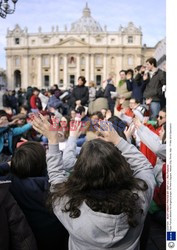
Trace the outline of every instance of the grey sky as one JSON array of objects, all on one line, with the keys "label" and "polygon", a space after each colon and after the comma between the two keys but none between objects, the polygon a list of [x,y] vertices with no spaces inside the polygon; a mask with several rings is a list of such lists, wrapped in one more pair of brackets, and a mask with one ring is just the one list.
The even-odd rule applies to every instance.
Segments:
[{"label": "grey sky", "polygon": [[[107,25],[107,31],[117,31],[120,25],[126,26],[130,20],[137,26],[141,26],[143,34],[143,43],[145,43],[149,46],[154,46],[157,42],[165,37],[166,33],[166,11],[165,0],[150,0],[146,1],[134,0],[87,0],[92,16],[99,22],[101,26]],[[47,32],[51,32],[51,26],[55,26],[58,25],[60,30],[63,30],[65,23],[70,28],[71,23],[75,21],[81,17],[83,8],[85,7],[86,1],[84,0],[66,0],[64,1],[60,0],[56,1],[52,0],[48,1],[44,0],[19,0],[16,7],[16,11],[13,15],[9,15],[4,19],[0,18],[0,68],[6,68],[5,55],[4,47],[6,46],[6,37],[7,28],[12,29],[14,28],[15,24],[19,24],[22,28],[27,27],[29,32],[37,32],[40,25],[42,27],[42,31]]]}]

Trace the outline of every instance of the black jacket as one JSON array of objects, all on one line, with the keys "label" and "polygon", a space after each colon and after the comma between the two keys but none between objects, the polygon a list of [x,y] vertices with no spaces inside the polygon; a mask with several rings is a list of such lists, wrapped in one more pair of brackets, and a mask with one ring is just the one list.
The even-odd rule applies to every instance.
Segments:
[{"label": "black jacket", "polygon": [[29,224],[33,232],[37,242],[38,250],[48,250],[55,249],[57,244],[59,246],[58,249],[65,250],[67,249],[68,241],[68,234],[66,230],[52,211],[50,211],[46,204],[49,188],[48,177],[46,176],[36,177],[32,177],[21,179],[10,173],[5,176],[2,175],[6,172],[7,173],[9,167],[7,163],[3,163],[5,164],[0,164],[0,180],[11,180],[12,182],[10,187],[10,191],[18,203],[20,207],[24,213]]},{"label": "black jacket", "polygon": [[143,81],[143,78],[141,74],[139,73],[138,73],[135,78],[130,80],[126,80],[127,88],[128,91],[132,91],[131,99],[132,98],[139,100],[141,103],[143,100],[143,93],[145,89],[146,85],[146,81]]},{"label": "black jacket", "polygon": [[2,97],[3,101],[3,107],[11,107],[10,99],[8,95],[6,93],[2,95],[4,96]]},{"label": "black jacket", "polygon": [[162,70],[158,69],[154,74],[150,80],[146,85],[146,87],[144,93],[144,98],[152,98],[152,102],[153,101],[159,102],[162,96],[162,86],[166,84],[166,81],[164,72]]},{"label": "black jacket", "polygon": [[104,96],[105,97],[108,99],[108,104],[115,104],[115,99],[112,99],[111,97],[111,93],[109,92],[115,92],[116,91],[116,87],[112,84],[108,83],[105,89]]},{"label": "black jacket", "polygon": [[73,90],[72,95],[72,102],[73,106],[75,106],[75,102],[78,100],[81,100],[81,105],[83,105],[83,106],[87,104],[89,99],[89,94],[88,87],[84,86],[85,85],[79,86],[80,85],[76,86]]},{"label": "black jacket", "polygon": [[3,250],[37,250],[37,248],[34,236],[31,230],[23,213],[11,194],[10,194],[9,190],[10,182],[0,182],[0,249]]}]

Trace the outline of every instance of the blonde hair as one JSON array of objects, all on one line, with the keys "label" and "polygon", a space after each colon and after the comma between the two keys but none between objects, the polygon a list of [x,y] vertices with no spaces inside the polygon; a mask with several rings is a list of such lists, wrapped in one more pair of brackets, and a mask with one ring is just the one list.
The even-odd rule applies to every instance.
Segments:
[{"label": "blonde hair", "polygon": [[90,81],[89,83],[89,87],[95,87],[96,85],[94,81]]}]

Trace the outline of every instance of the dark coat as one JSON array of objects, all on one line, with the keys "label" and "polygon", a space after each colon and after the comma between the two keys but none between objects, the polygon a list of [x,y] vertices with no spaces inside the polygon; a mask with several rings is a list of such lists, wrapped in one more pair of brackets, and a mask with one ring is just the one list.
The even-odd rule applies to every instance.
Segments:
[{"label": "dark coat", "polygon": [[80,85],[76,86],[73,90],[72,95],[72,106],[75,106],[75,103],[77,100],[81,100],[81,105],[83,105],[83,106],[87,104],[89,99],[89,92],[88,87],[84,86],[85,85],[79,86]]},{"label": "dark coat", "polygon": [[23,213],[11,194],[10,195],[9,189],[10,183],[8,182],[0,182],[0,249],[3,250],[37,250],[37,248],[34,236],[31,230]]},{"label": "dark coat", "polygon": [[152,98],[152,101],[159,102],[162,96],[162,86],[166,84],[166,81],[164,72],[162,70],[158,69],[154,74],[148,83],[146,84],[146,88],[144,92],[144,98]]},{"label": "dark coat", "polygon": [[11,107],[9,95],[5,93],[5,95],[4,93],[2,98],[3,100],[3,107]]},{"label": "dark coat", "polygon": [[108,101],[109,108],[113,114],[114,110],[115,101],[117,100],[111,98],[111,93],[110,93],[111,91],[114,92],[116,91],[116,87],[112,84],[108,83],[105,89],[104,96],[105,97],[106,97]]},{"label": "dark coat", "polygon": [[128,91],[132,91],[131,99],[132,98],[139,100],[141,103],[143,100],[143,93],[145,89],[146,85],[146,81],[143,81],[143,77],[138,73],[135,78],[131,80],[127,80],[126,83],[127,83],[127,87]]},{"label": "dark coat", "polygon": [[67,249],[68,241],[68,234],[66,230],[57,218],[52,211],[50,211],[46,204],[49,188],[48,178],[47,176],[24,178],[26,179],[20,179],[12,174],[9,174],[5,176],[2,176],[5,171],[6,173],[9,167],[8,164],[2,164],[0,167],[1,171],[0,172],[1,175],[0,178],[4,180],[10,179],[12,182],[10,188],[10,190],[20,207],[24,213],[29,224],[33,232],[37,242],[38,250],[45,250],[56,249],[55,245],[58,246],[58,249],[65,250]]}]

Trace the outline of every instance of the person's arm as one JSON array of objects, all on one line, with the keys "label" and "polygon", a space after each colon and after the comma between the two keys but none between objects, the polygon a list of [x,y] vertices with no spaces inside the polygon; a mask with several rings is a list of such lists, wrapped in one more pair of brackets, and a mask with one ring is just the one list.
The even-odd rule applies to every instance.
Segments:
[{"label": "person's arm", "polygon": [[127,88],[128,91],[132,91],[133,89],[133,81],[131,80],[126,80]]},{"label": "person's arm", "polygon": [[132,94],[132,92],[130,91],[128,91],[122,94],[122,96],[126,99],[130,99]]},{"label": "person's arm", "polygon": [[68,139],[66,146],[66,147],[63,152],[63,163],[64,167],[67,171],[71,171],[77,159],[76,158],[77,150],[76,152],[77,144],[77,137],[71,137],[71,135]]},{"label": "person's arm", "polygon": [[81,105],[83,105],[87,104],[87,103],[89,99],[89,92],[87,86],[86,88],[85,94],[81,99]]},{"label": "person's arm", "polygon": [[26,132],[32,128],[32,125],[28,123],[28,124],[23,125],[25,126],[13,128],[13,136],[16,136],[22,134]]},{"label": "person's arm", "polygon": [[152,197],[154,188],[156,184],[155,179],[153,172],[153,168],[149,161],[146,158],[136,147],[131,144],[130,144],[118,135],[118,134],[114,129],[112,123],[108,122],[107,123],[107,128],[104,124],[104,129],[100,123],[101,130],[98,131],[103,135],[99,138],[106,141],[111,142],[121,151],[122,155],[129,164],[131,169],[133,170],[133,175],[135,178],[139,178],[143,180],[147,183],[148,187],[148,191],[147,195],[149,201]]},{"label": "person's arm", "polygon": [[104,97],[108,98],[110,96],[109,85],[107,85],[105,89],[104,96]]},{"label": "person's arm", "polygon": [[11,120],[20,119],[26,119],[27,115],[26,114],[22,114],[20,113],[16,115],[13,115],[11,119]]},{"label": "person's arm", "polygon": [[[58,143],[56,144],[49,144],[49,150],[47,154],[47,168],[49,179],[49,183],[53,186],[59,183],[61,183],[67,180],[68,176],[68,174],[64,167],[62,155],[62,151],[59,150],[59,148]],[[52,192],[52,189],[51,190]]]},{"label": "person's arm", "polygon": [[137,129],[137,131],[138,135],[143,143],[152,151],[159,157],[162,159],[166,159],[166,144],[161,144],[161,142],[159,136],[153,132],[147,127],[142,124]]}]

